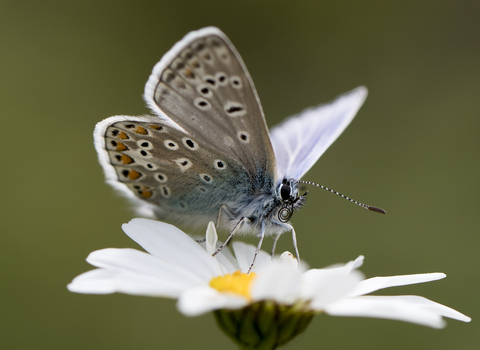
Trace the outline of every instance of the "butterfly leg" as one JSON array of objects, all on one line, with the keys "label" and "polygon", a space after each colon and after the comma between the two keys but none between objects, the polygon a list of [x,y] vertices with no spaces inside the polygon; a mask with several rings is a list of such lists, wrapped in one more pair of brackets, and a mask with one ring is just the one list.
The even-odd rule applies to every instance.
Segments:
[{"label": "butterfly leg", "polygon": [[214,256],[222,250],[235,235],[238,230],[247,222],[251,222],[249,221],[251,220],[246,217],[242,217],[237,223],[225,241],[212,255],[213,256]]},{"label": "butterfly leg", "polygon": [[[280,225],[286,228],[286,229],[291,231],[292,233],[292,239],[295,252],[295,255],[297,259],[297,262],[300,263],[300,257],[298,248],[297,243],[296,234],[294,229],[292,225],[286,224],[284,224]],[[275,237],[275,240],[273,248],[275,248],[276,243],[280,234]],[[273,256],[273,250],[272,252],[272,258]]]},{"label": "butterfly leg", "polygon": [[260,240],[258,244],[254,255],[253,260],[247,273],[247,274],[250,273],[250,272],[253,267],[257,256],[259,252],[262,245],[265,234],[265,220],[262,220],[260,236]]},{"label": "butterfly leg", "polygon": [[[232,221],[235,217],[228,207],[225,205],[221,205],[217,216],[216,227],[217,228],[219,227],[220,223],[221,216],[222,210]],[[196,239],[194,240],[198,243],[202,243],[206,241],[206,239],[204,238],[202,239]]]},{"label": "butterfly leg", "polygon": [[280,237],[282,233],[283,232],[280,232],[275,236],[271,252],[271,258],[273,259],[276,247],[278,240]]},{"label": "butterfly leg", "polygon": [[292,239],[295,252],[295,253],[297,260],[298,264],[300,264],[300,259],[297,242],[295,230],[294,230],[293,226],[289,225],[285,225],[288,226],[292,233]]},{"label": "butterfly leg", "polygon": [[220,220],[222,211],[231,219],[229,220],[233,220],[235,217],[234,215],[226,205],[221,205],[218,213],[216,225],[216,228],[218,228],[220,224]]}]

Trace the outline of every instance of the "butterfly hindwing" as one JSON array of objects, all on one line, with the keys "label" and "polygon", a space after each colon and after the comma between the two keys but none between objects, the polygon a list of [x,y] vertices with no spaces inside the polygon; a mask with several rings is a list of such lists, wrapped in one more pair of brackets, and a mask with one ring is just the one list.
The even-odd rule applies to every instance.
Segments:
[{"label": "butterfly hindwing", "polygon": [[264,116],[255,88],[246,68],[237,52],[227,37],[219,29],[210,27],[190,33],[172,48],[155,67],[145,87],[145,99],[152,110],[162,118],[169,118],[194,138],[207,142],[214,148],[221,150],[243,165],[252,176],[264,175],[275,177],[276,173],[275,158],[268,134]]},{"label": "butterfly hindwing", "polygon": [[[236,160],[172,126],[156,117],[111,117],[102,122],[103,126],[96,137],[103,137],[103,149],[98,151],[103,153],[108,164],[103,164],[107,174],[113,167],[114,173],[110,172],[116,181],[124,185],[124,189],[133,193],[135,197],[152,205],[156,216],[160,218],[165,217],[192,220],[215,220],[220,204],[239,199],[243,194],[241,189],[248,189],[249,177],[245,169],[240,166]],[[236,191],[231,190],[238,186]]]}]

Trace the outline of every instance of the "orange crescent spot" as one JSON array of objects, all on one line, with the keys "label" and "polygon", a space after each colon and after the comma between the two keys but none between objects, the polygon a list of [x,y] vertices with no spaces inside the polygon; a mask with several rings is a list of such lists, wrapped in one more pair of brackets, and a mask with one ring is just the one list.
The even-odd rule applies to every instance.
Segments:
[{"label": "orange crescent spot", "polygon": [[150,191],[143,191],[142,193],[142,197],[146,198],[150,198],[152,196],[152,192]]},{"label": "orange crescent spot", "polygon": [[119,133],[118,136],[119,139],[129,139],[129,137],[126,133],[122,131],[122,132]]},{"label": "orange crescent spot", "polygon": [[128,150],[128,147],[126,146],[122,143],[118,143],[116,149],[116,151],[120,152],[121,151]]},{"label": "orange crescent spot", "polygon": [[162,130],[163,128],[162,126],[156,125],[149,125],[147,126],[155,130]]},{"label": "orange crescent spot", "polygon": [[192,70],[191,70],[187,68],[184,73],[186,77],[190,78],[194,78],[195,76]]},{"label": "orange crescent spot", "polygon": [[133,131],[138,134],[147,135],[148,135],[148,133],[146,129],[140,126],[137,126]]},{"label": "orange crescent spot", "polygon": [[134,162],[134,160],[130,157],[124,154],[121,156],[121,160],[123,164],[130,164]]},{"label": "orange crescent spot", "polygon": [[128,176],[129,179],[131,180],[135,180],[141,177],[142,175],[142,174],[134,170],[130,170]]}]

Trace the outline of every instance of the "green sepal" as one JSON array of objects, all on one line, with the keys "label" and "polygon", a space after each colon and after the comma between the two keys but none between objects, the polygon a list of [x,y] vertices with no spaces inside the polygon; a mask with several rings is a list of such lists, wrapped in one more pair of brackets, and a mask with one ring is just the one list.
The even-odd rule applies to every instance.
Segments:
[{"label": "green sepal", "polygon": [[306,329],[312,320],[314,313],[308,310],[307,305],[302,304],[286,305],[279,305],[272,301],[262,301],[250,305],[240,310],[216,310],[214,313],[218,326],[243,350],[251,349],[260,350],[268,350],[275,349],[287,343]]}]

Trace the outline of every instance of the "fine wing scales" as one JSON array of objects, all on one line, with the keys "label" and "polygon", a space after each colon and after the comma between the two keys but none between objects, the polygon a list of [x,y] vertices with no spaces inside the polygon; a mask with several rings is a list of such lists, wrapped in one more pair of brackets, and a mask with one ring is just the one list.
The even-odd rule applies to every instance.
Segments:
[{"label": "fine wing scales", "polygon": [[188,34],[169,51],[154,68],[145,88],[145,100],[154,113],[161,118],[170,120],[193,137],[207,143],[236,160],[246,168],[253,180],[275,178],[276,174],[275,158],[269,138],[264,116],[254,85],[240,56],[227,37],[217,28],[209,27]]},{"label": "fine wing scales", "polygon": [[331,103],[308,109],[296,116],[291,117],[271,129],[270,136],[277,162],[277,177],[293,178],[299,180],[316,162],[325,151],[340,135],[350,123],[363,103],[367,95],[367,88],[359,87],[339,97]]},{"label": "fine wing scales", "polygon": [[97,149],[105,158],[103,164],[108,178],[122,187],[123,192],[127,191],[134,195],[135,199],[149,203],[157,218],[167,218],[174,221],[180,221],[184,225],[204,223],[216,219],[221,204],[241,198],[244,194],[240,189],[232,191],[235,186],[249,190],[247,184],[249,176],[236,160],[202,142],[156,117],[127,117],[117,116],[106,119],[97,126],[96,135],[104,135],[103,142],[97,143]]}]

